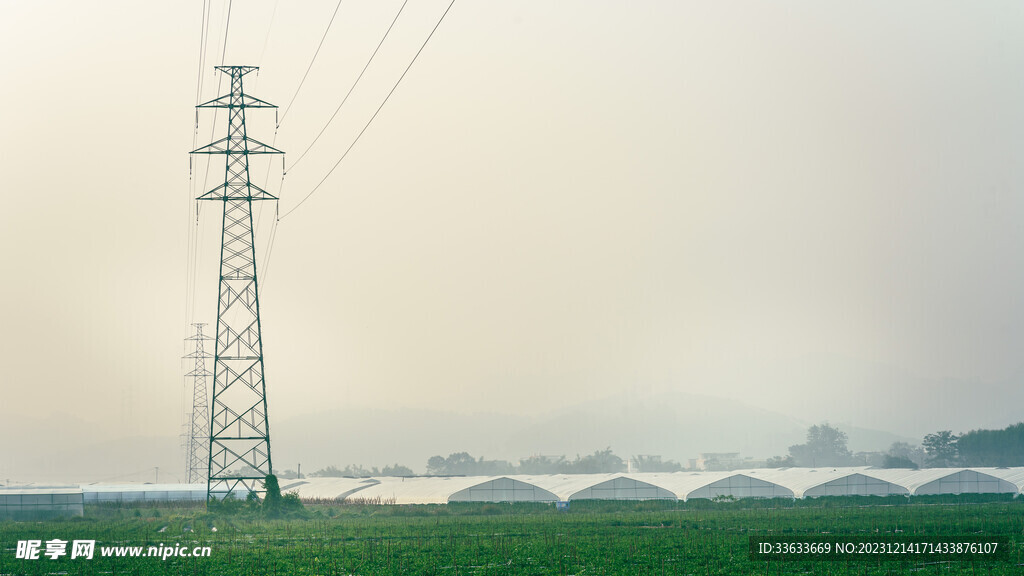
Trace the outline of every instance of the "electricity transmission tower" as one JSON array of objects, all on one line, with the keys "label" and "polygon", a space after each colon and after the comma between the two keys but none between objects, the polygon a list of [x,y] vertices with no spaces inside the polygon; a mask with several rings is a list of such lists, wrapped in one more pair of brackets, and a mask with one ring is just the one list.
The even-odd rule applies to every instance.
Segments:
[{"label": "electricity transmission tower", "polygon": [[193,400],[185,439],[187,474],[187,483],[198,483],[208,477],[210,429],[207,383],[207,377],[214,375],[207,368],[207,360],[213,356],[204,350],[204,342],[212,339],[203,335],[203,323],[194,323],[195,334],[185,340],[192,343],[191,352],[184,357],[194,361],[192,370],[185,377],[191,379],[193,386]]},{"label": "electricity transmission tower", "polygon": [[224,182],[196,199],[223,203],[223,212],[219,288],[208,462],[208,499],[222,498],[233,491],[264,493],[264,479],[272,470],[255,254],[253,236],[252,202],[278,199],[250,182],[249,156],[257,154],[278,154],[282,152],[247,136],[245,118],[246,109],[277,107],[243,93],[243,76],[259,69],[251,66],[217,66],[217,70],[230,76],[231,93],[200,104],[196,108],[225,108],[228,113],[227,137],[195,150],[192,154],[224,154],[226,159]]}]

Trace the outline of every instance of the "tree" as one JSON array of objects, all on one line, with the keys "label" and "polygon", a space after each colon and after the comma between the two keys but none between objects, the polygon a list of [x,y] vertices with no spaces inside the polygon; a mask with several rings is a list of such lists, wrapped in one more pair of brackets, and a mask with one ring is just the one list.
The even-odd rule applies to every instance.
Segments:
[{"label": "tree", "polygon": [[392,466],[385,466],[380,472],[380,476],[413,476],[414,472],[408,467],[396,463]]},{"label": "tree", "polygon": [[959,459],[957,445],[958,437],[948,430],[925,435],[922,443],[927,457],[927,464],[931,467],[948,467],[956,465]]},{"label": "tree", "polygon": [[569,469],[570,473],[599,473],[620,472],[625,471],[626,467],[625,462],[619,457],[612,453],[611,447],[609,447],[604,450],[595,451],[595,453],[581,458],[578,455],[576,460],[570,464]]},{"label": "tree", "polygon": [[506,461],[496,460],[476,459],[466,452],[451,453],[446,459],[440,456],[432,456],[427,463],[427,473],[435,475],[489,475],[508,474],[514,472],[514,467]]},{"label": "tree", "polygon": [[565,472],[566,464],[565,456],[559,456],[554,459],[548,456],[536,455],[520,460],[518,468],[518,473],[523,474],[553,474]]},{"label": "tree", "polygon": [[1019,423],[1000,430],[975,430],[962,434],[956,441],[956,446],[959,457],[959,464],[966,466],[997,466],[1012,467],[1024,465],[1024,423]]},{"label": "tree", "polygon": [[837,466],[848,465],[852,463],[852,456],[847,446],[847,434],[831,426],[827,423],[811,426],[808,431],[806,444],[790,446],[789,452],[797,466]]},{"label": "tree", "polygon": [[783,457],[777,456],[769,458],[766,462],[766,468],[784,468],[797,466],[796,465],[794,458],[790,455]]},{"label": "tree", "polygon": [[897,468],[918,469],[918,465],[908,458],[886,454],[881,467],[884,468]]},{"label": "tree", "polygon": [[263,503],[264,510],[273,511],[277,509],[280,505],[282,497],[278,480],[276,476],[272,474],[265,476],[265,484],[266,492]]},{"label": "tree", "polygon": [[438,455],[436,455],[429,458],[427,464],[427,473],[433,475],[439,475],[444,474],[444,470],[446,465],[446,459]]},{"label": "tree", "polygon": [[311,473],[310,474],[311,477],[342,477],[345,475],[342,470],[338,469],[335,465],[331,465]]},{"label": "tree", "polygon": [[312,477],[370,477],[380,475],[380,471],[375,467],[369,469],[365,468],[360,465],[353,465],[349,464],[343,469],[339,469],[333,465],[327,467],[314,472],[309,475]]},{"label": "tree", "polygon": [[909,468],[916,469],[923,465],[924,459],[924,450],[905,442],[894,442],[890,447],[886,454],[882,467],[887,468]]},{"label": "tree", "polygon": [[446,459],[440,456],[431,457],[428,461],[427,468],[429,474],[440,475],[472,475],[476,467],[476,459],[466,452],[451,453]]},{"label": "tree", "polygon": [[679,471],[683,468],[681,464],[673,460],[663,461],[660,455],[655,455],[647,456],[643,455],[639,455],[631,458],[633,468],[638,472],[674,472]]}]

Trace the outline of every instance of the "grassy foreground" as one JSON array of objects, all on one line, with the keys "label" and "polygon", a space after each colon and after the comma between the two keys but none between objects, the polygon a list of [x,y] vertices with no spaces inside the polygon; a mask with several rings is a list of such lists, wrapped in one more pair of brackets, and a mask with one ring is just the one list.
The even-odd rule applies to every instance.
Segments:
[{"label": "grassy foreground", "polygon": [[[480,504],[405,506],[369,505],[310,505],[304,517],[269,519],[246,513],[220,514],[189,506],[87,507],[85,518],[43,522],[0,522],[0,574],[71,574],[322,575],[345,574],[372,575],[411,574],[436,575],[647,574],[651,575],[824,574],[1024,574],[1024,503],[1018,499],[916,499],[848,498],[807,501],[744,501],[728,503],[573,502],[570,512],[556,512],[552,506],[532,504]],[[899,560],[828,561],[751,561],[748,555],[748,537],[760,534],[848,534],[893,533],[1006,535],[1012,541],[1009,560],[976,562],[914,562]],[[95,558],[15,559],[16,542],[29,539],[46,540],[97,540]],[[210,546],[211,556],[198,558],[100,557],[100,546],[160,546]]]}]

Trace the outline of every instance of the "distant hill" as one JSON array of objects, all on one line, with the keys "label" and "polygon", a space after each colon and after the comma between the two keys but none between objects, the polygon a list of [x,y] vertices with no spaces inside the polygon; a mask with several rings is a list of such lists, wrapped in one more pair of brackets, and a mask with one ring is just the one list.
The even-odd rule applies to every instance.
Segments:
[{"label": "distant hill", "polygon": [[[351,408],[321,411],[270,423],[275,468],[294,470],[300,462],[305,473],[325,466],[355,464],[380,467],[397,462],[423,473],[428,457],[466,451],[474,456],[515,462],[530,455],[566,456],[570,459],[609,447],[619,456],[656,455],[683,463],[703,452],[738,452],[745,457],[763,458],[786,454],[788,446],[804,442],[807,427],[818,422],[803,422],[779,413],[720,398],[682,393],[641,397],[627,395],[559,404],[553,401],[539,405],[536,413],[524,416],[500,413],[462,413],[436,410]],[[0,433],[6,438],[32,437],[32,442],[8,442],[0,456],[0,481],[84,482],[95,481],[154,481],[159,466],[161,480],[173,481],[184,476],[180,438],[172,436],[115,438],[97,426],[69,415],[42,421],[0,421]],[[920,442],[883,431],[847,426],[841,422],[830,422],[848,434],[852,451],[884,450],[895,440]]]},{"label": "distant hill", "polygon": [[[535,454],[573,457],[609,447],[619,456],[655,454],[684,463],[702,452],[740,452],[742,456],[767,457],[786,454],[788,446],[804,442],[809,424],[773,412],[714,397],[678,393],[638,399],[624,395],[563,406],[544,406],[535,415],[519,416],[497,413],[468,414],[445,411],[361,409],[326,411],[286,420],[273,426],[275,466],[284,470],[302,463],[305,472],[331,464],[357,464],[381,466],[398,462],[421,472],[428,457],[466,451],[474,456],[513,461]],[[885,450],[894,440],[915,441],[895,434],[833,423],[848,434],[852,451]]]}]

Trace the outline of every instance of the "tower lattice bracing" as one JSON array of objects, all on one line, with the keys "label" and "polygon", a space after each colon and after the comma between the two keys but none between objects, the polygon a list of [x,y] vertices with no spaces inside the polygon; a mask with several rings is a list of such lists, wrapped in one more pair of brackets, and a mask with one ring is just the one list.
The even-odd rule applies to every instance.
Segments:
[{"label": "tower lattice bracing", "polygon": [[208,378],[213,375],[207,368],[207,360],[213,356],[205,350],[204,343],[212,338],[203,335],[204,323],[194,323],[195,334],[185,340],[191,343],[191,352],[184,357],[194,360],[192,370],[186,373],[186,378],[192,381],[193,396],[192,405],[187,426],[185,442],[186,456],[186,475],[188,483],[197,483],[205,481],[208,477],[210,428],[208,396]]},{"label": "tower lattice bracing", "polygon": [[208,498],[222,498],[232,492],[264,492],[264,479],[272,470],[257,279],[253,232],[252,202],[278,199],[250,181],[249,156],[256,154],[278,154],[282,152],[247,136],[245,119],[246,109],[277,107],[243,93],[243,77],[259,68],[248,66],[217,66],[218,70],[230,76],[231,93],[199,105],[197,108],[225,108],[228,113],[227,137],[191,152],[197,154],[222,154],[226,157],[224,182],[197,199],[223,203],[223,215],[217,320],[209,443]]}]

